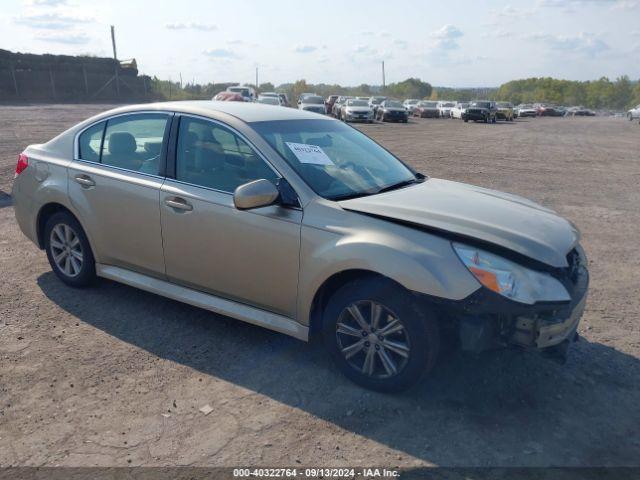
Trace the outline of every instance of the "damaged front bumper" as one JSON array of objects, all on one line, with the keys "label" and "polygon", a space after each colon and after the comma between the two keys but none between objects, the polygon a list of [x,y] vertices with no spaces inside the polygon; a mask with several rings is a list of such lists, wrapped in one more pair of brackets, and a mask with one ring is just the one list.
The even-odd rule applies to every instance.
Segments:
[{"label": "damaged front bumper", "polygon": [[554,271],[554,276],[560,280],[572,297],[569,302],[541,302],[531,305],[515,302],[483,287],[462,301],[443,303],[438,308],[441,318],[447,319],[453,317],[454,322],[444,322],[445,326],[455,329],[463,350],[475,352],[504,347],[517,347],[530,350],[537,350],[563,362],[570,344],[578,339],[577,329],[585,307],[589,282],[586,258],[582,249],[578,246],[567,256],[570,267]]}]

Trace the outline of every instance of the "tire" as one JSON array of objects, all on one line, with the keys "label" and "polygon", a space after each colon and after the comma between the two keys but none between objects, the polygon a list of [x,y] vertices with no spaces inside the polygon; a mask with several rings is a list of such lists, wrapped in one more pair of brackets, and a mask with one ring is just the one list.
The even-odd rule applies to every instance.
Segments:
[{"label": "tire", "polygon": [[469,120],[465,118],[463,121],[466,123],[468,123]]},{"label": "tire", "polygon": [[[434,315],[424,308],[418,308],[414,297],[407,291],[389,280],[377,278],[362,278],[344,285],[332,295],[323,314],[323,336],[325,348],[343,374],[355,383],[367,389],[385,392],[397,392],[409,388],[434,367],[440,347],[439,329]],[[382,336],[374,335],[376,330],[365,322],[372,320],[373,304],[380,313],[377,331],[381,332],[393,324],[395,331]],[[369,331],[368,336],[353,314],[354,309],[361,314]],[[348,348],[351,355],[348,359],[342,351]],[[394,349],[384,348],[389,345]],[[369,356],[372,360],[367,362]]]},{"label": "tire", "polygon": [[491,119],[491,123],[493,124],[497,123],[497,121],[496,117],[494,117]]},{"label": "tire", "polygon": [[54,214],[47,220],[44,231],[44,239],[46,254],[52,269],[61,281],[70,286],[79,288],[88,286],[96,280],[95,261],[89,242],[82,227],[75,217],[68,212],[62,211]]}]

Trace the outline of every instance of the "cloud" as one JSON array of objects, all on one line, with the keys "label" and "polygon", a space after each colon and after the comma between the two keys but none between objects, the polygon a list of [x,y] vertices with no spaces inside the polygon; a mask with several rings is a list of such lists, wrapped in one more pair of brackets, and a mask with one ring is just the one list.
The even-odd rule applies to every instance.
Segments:
[{"label": "cloud", "polygon": [[212,49],[203,51],[204,55],[212,58],[223,59],[239,59],[240,57],[234,52],[228,49]]},{"label": "cloud", "polygon": [[384,50],[379,50],[368,45],[360,44],[355,46],[352,50],[354,56],[354,60],[357,61],[363,58],[368,61],[379,61],[394,58],[391,52]]},{"label": "cloud", "polygon": [[447,24],[430,34],[430,36],[434,41],[431,46],[433,49],[446,50],[451,50],[458,49],[459,47],[458,39],[463,36],[463,32],[453,25]]},{"label": "cloud", "polygon": [[65,5],[67,4],[67,0],[30,0],[24,3],[28,4],[26,5],[41,6],[54,6]]},{"label": "cloud", "polygon": [[598,38],[592,33],[581,32],[574,36],[555,35],[544,33],[537,33],[526,36],[528,40],[541,41],[547,44],[551,50],[562,52],[579,54],[589,57],[594,57],[611,49],[609,45],[602,40]]},{"label": "cloud", "polygon": [[614,2],[614,3],[611,7],[612,10],[630,10],[637,9],[640,5],[640,1],[636,0],[619,0],[621,1]]},{"label": "cloud", "polygon": [[502,9],[496,10],[491,10],[490,13],[492,16],[500,20],[512,20],[522,18],[529,16],[534,13],[534,10],[518,9],[510,5],[505,5]]},{"label": "cloud", "polygon": [[92,17],[80,14],[76,11],[68,9],[61,9],[45,11],[44,12],[32,9],[30,9],[19,16],[14,18],[14,23],[36,29],[42,29],[55,30],[68,29],[80,23],[89,23],[95,21]]},{"label": "cloud", "polygon": [[486,32],[481,35],[484,38],[509,38],[514,36],[515,34],[512,32],[504,30],[491,30],[493,31]]},{"label": "cloud", "polygon": [[209,23],[189,22],[178,22],[174,23],[169,23],[165,24],[165,28],[172,30],[187,30],[210,31],[214,31],[218,29],[217,25]]},{"label": "cloud", "polygon": [[83,45],[89,43],[91,39],[84,33],[80,32],[76,33],[48,32],[44,32],[36,35],[36,39],[43,42],[64,44],[73,45]]},{"label": "cloud", "polygon": [[317,46],[307,45],[299,45],[294,48],[295,53],[309,53],[313,52],[317,50]]},{"label": "cloud", "polygon": [[402,49],[406,49],[408,46],[408,42],[404,40],[400,39],[395,39],[394,41],[393,39],[393,44],[398,47]]}]

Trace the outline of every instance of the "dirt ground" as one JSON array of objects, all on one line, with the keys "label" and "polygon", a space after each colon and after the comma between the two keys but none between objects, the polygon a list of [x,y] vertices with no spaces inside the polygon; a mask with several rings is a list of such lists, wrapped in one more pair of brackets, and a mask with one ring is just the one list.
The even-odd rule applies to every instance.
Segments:
[{"label": "dirt ground", "polygon": [[[506,351],[474,356],[450,354],[441,359],[433,375],[405,395],[383,395],[362,390],[340,376],[325,357],[320,345],[305,343],[106,280],[83,292],[62,285],[51,272],[45,255],[23,237],[15,223],[10,193],[16,156],[27,144],[43,142],[106,105],[0,107],[0,465],[125,466],[129,465],[290,466],[599,466],[640,465],[640,142],[640,125],[619,118],[539,118],[494,125],[468,124],[454,120],[416,120],[407,125],[367,124],[361,129],[426,174],[521,194],[554,208],[580,226],[593,278],[587,309],[578,331],[584,339],[575,345],[563,367],[537,356]],[[214,411],[205,417],[198,409],[208,403]]]}]

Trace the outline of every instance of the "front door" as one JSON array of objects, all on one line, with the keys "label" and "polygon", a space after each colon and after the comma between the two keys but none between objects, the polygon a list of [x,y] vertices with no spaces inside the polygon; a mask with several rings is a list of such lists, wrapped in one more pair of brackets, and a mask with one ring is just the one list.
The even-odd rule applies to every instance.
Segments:
[{"label": "front door", "polygon": [[176,152],[175,179],[167,179],[161,190],[160,199],[166,273],[170,280],[226,298],[290,317],[295,317],[302,210],[275,205],[246,211],[236,209],[233,203],[233,191],[238,186],[253,180],[266,179],[276,183],[280,177],[263,158],[235,131],[220,123],[195,117],[183,116],[180,120]]}]

